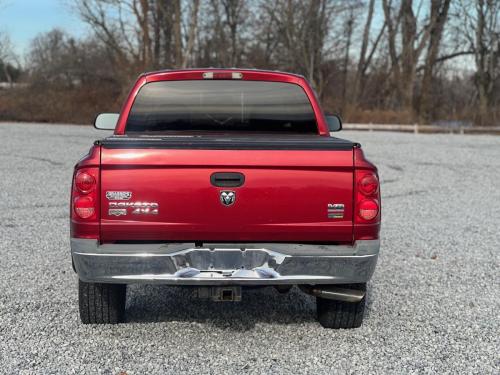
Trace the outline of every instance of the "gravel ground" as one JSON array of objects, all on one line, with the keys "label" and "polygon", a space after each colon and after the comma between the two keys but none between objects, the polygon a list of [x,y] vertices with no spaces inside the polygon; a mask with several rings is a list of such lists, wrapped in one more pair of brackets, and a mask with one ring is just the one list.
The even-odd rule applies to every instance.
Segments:
[{"label": "gravel ground", "polygon": [[0,372],[5,373],[150,373],[362,373],[470,373],[487,374],[500,372],[499,288],[500,137],[445,135],[421,135],[390,133],[344,132],[342,136],[362,142],[367,156],[380,167],[384,209],[381,255],[376,273],[369,286],[369,300],[364,325],[358,330],[325,330],[315,321],[315,300],[297,291],[282,295],[271,289],[247,291],[240,304],[220,304],[196,300],[182,289],[157,286],[130,286],[127,302],[127,324],[112,326],[84,326],[78,321],[77,278],[71,268],[69,250],[68,205],[72,166],[91,146],[91,141],[106,134],[84,126],[0,124],[1,149],[0,156]]}]

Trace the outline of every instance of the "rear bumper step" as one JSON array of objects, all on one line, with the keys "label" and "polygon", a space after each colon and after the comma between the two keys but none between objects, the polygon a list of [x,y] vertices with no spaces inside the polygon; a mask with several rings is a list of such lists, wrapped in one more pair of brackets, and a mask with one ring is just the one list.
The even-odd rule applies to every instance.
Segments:
[{"label": "rear bumper step", "polygon": [[71,239],[71,249],[74,265],[80,279],[87,282],[120,283],[156,283],[174,285],[196,285],[205,286],[240,285],[324,284],[364,283],[370,279],[376,266],[380,244],[378,240],[357,241],[354,246],[301,244],[266,243],[258,244],[206,244],[202,247],[196,247],[194,243],[146,244],[142,245],[114,244],[99,245],[97,241],[85,239]]}]

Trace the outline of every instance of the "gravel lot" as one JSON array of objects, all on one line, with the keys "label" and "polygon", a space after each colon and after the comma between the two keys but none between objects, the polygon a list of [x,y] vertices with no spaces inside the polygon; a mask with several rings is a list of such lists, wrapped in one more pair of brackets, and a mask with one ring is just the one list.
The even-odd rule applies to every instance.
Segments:
[{"label": "gravel lot", "polygon": [[157,286],[130,286],[127,302],[127,324],[115,326],[85,326],[79,323],[77,297],[77,276],[72,272],[69,252],[68,203],[73,164],[89,149],[93,140],[106,134],[82,126],[9,124],[0,124],[1,146],[0,157],[0,373],[128,373],[316,373],[470,373],[487,374],[500,372],[499,232],[500,210],[500,136],[419,135],[391,133],[345,132],[341,136],[362,142],[368,157],[379,166],[383,191],[383,247],[377,270],[371,282],[367,314],[360,330],[323,330],[315,319],[315,299],[295,291],[281,296],[273,288],[246,292],[240,304],[221,304],[199,301],[182,289]]}]

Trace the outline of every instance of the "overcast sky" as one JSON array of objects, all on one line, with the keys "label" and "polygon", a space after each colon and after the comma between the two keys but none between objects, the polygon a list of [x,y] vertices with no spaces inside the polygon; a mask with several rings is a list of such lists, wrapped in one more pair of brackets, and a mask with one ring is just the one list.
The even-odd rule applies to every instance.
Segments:
[{"label": "overcast sky", "polygon": [[71,0],[0,0],[0,31],[7,32],[9,36],[17,54],[21,55],[26,52],[30,42],[38,33],[45,32],[57,27],[66,31],[75,36],[83,36],[86,32],[86,27],[71,11],[69,4],[71,4]]}]

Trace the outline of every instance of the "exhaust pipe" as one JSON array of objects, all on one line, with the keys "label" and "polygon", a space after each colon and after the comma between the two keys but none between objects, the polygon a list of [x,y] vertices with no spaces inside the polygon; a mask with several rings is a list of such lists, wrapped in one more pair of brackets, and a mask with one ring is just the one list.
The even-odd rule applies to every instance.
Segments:
[{"label": "exhaust pipe", "polygon": [[358,302],[362,300],[365,295],[365,291],[362,290],[348,289],[331,285],[327,285],[323,286],[319,285],[314,286],[304,285],[299,285],[300,289],[304,292],[311,295],[322,298],[335,300],[339,301],[350,302]]}]

